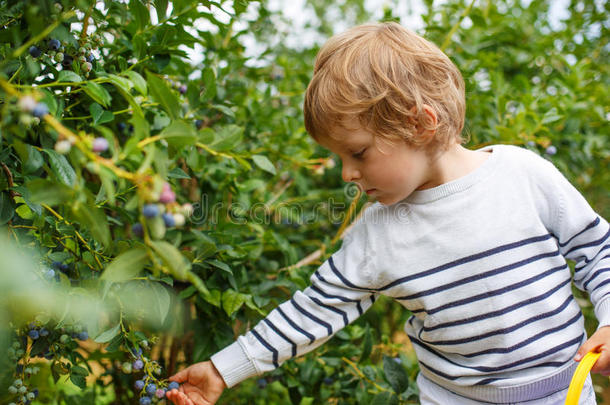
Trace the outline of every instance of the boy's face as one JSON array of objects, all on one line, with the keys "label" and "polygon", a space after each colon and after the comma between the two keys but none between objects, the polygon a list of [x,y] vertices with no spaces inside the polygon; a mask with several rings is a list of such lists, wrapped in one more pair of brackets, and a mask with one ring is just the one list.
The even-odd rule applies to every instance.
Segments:
[{"label": "boy's face", "polygon": [[327,137],[319,141],[321,145],[340,157],[342,164],[342,177],[344,181],[356,183],[360,189],[384,205],[389,205],[400,201],[416,190],[433,187],[440,184],[435,181],[434,167],[425,151],[413,148],[403,141],[397,140],[392,144],[386,142],[359,126],[349,125],[351,129],[337,128],[333,133],[333,138]]}]

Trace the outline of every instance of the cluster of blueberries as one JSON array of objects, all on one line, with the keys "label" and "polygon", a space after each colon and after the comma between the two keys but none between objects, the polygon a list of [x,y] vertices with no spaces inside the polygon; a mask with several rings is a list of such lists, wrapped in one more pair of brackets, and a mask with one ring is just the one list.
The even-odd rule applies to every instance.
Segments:
[{"label": "cluster of blueberries", "polygon": [[[156,385],[150,377],[146,377],[136,380],[134,383],[134,388],[141,394],[139,401],[140,405],[149,405],[154,402],[157,402],[165,397],[167,392],[173,389],[178,389],[180,385],[176,382],[171,382],[165,387]],[[125,365],[129,364],[129,369],[138,371],[144,369],[144,363],[142,357],[142,351],[139,347],[138,349],[131,349],[131,352],[136,359],[132,363],[127,363],[122,366],[125,372]],[[156,371],[156,373],[160,374],[161,370],[158,366]]]},{"label": "cluster of blueberries", "polygon": [[[181,227],[186,223],[186,217],[191,215],[193,211],[193,207],[190,203],[186,203],[179,206],[173,212],[169,212],[166,205],[173,205],[176,200],[176,195],[167,181],[163,185],[159,194],[153,196],[153,200],[157,200],[157,203],[148,203],[142,206],[142,215],[145,217],[150,228],[156,225],[155,221],[160,217],[163,221],[159,223],[166,228]],[[132,233],[139,237],[143,237],[143,224],[139,222],[132,225]]]},{"label": "cluster of blueberries", "polygon": [[[38,389],[34,389],[30,391],[28,389],[21,379],[16,379],[8,389],[9,394],[16,395],[19,402],[25,404],[29,404],[37,397],[39,393]],[[13,401],[7,405],[16,405]]]},{"label": "cluster of blueberries", "polygon": [[[80,65],[80,69],[84,74],[88,78],[93,66],[94,61],[96,60],[94,54],[91,52],[92,48],[96,48],[102,44],[102,38],[98,35],[94,35],[91,39],[91,43],[87,43],[75,50],[73,54],[66,53],[66,49],[58,39],[50,39],[46,44],[45,54],[55,62],[59,63],[66,69],[71,68],[75,59],[77,59]],[[43,50],[39,47],[33,44],[28,51],[31,57],[38,58],[43,54]]]},{"label": "cluster of blueberries", "polygon": [[140,405],[150,405],[153,401],[158,400],[165,398],[167,392],[173,389],[178,389],[180,385],[176,382],[170,382],[167,387],[157,387],[157,385],[153,383],[146,384],[144,380],[137,380],[134,384],[135,389],[139,391],[143,394],[139,400]]}]

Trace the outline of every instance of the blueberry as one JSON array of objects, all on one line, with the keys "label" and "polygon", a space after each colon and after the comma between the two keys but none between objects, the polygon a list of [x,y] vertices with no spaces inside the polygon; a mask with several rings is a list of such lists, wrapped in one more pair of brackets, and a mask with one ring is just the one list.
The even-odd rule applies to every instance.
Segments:
[{"label": "blueberry", "polygon": [[173,381],[169,383],[167,390],[179,389],[180,386],[178,382]]},{"label": "blueberry", "polygon": [[203,127],[204,123],[204,121],[200,119],[198,119],[195,121],[195,125],[197,129],[201,129]]},{"label": "blueberry", "polygon": [[332,378],[328,377],[327,377],[325,378],[324,378],[323,382],[325,383],[323,384],[329,385],[333,384],[334,380]]},{"label": "blueberry", "polygon": [[136,236],[141,237],[143,236],[143,228],[142,224],[138,222],[138,223],[133,224],[131,229],[133,234]]},{"label": "blueberry", "polygon": [[133,369],[136,370],[141,370],[143,367],[144,366],[143,361],[138,359],[139,360],[134,361],[133,364]]},{"label": "blueberry", "polygon": [[52,266],[58,269],[59,269],[61,264],[63,263],[59,261],[53,261],[52,264]]},{"label": "blueberry", "polygon": [[257,380],[257,383],[258,387],[262,389],[266,387],[267,383],[267,380],[263,378],[261,378]]},{"label": "blueberry", "polygon": [[155,204],[147,204],[143,206],[142,210],[142,214],[147,218],[153,218],[159,215],[159,207]]},{"label": "blueberry", "polygon": [[117,129],[121,132],[125,131],[127,128],[127,124],[123,122],[119,122],[117,125]]},{"label": "blueberry", "polygon": [[64,54],[64,59],[61,63],[64,68],[68,68],[72,66],[73,60],[73,56],[72,56],[68,54]]},{"label": "blueberry", "polygon": [[175,220],[173,215],[169,213],[164,213],[162,216],[166,227],[170,228],[175,226]]},{"label": "blueberry", "polygon": [[89,336],[87,331],[83,331],[79,333],[78,332],[77,337],[78,339],[83,341],[88,340]]},{"label": "blueberry", "polygon": [[55,271],[52,269],[48,269],[45,273],[44,277],[48,280],[50,280],[54,278],[55,276]]},{"label": "blueberry", "polygon": [[40,391],[36,388],[32,390],[32,394],[33,393],[35,397],[38,397],[39,392]]},{"label": "blueberry", "polygon": [[150,398],[145,396],[146,397],[141,397],[139,401],[140,405],[149,405],[151,404],[151,400]]},{"label": "blueberry", "polygon": [[28,332],[28,336],[32,339],[35,340],[39,338],[40,336],[38,331],[36,330],[31,330]]},{"label": "blueberry", "polygon": [[148,395],[154,395],[157,389],[156,385],[151,383],[147,385],[145,390]]},{"label": "blueberry", "polygon": [[95,58],[93,54],[91,52],[87,57],[87,62],[92,63],[95,61]]},{"label": "blueberry", "polygon": [[130,350],[131,354],[135,357],[139,359],[141,357],[142,353],[142,349],[140,348],[133,348],[131,349]]},{"label": "blueberry", "polygon": [[179,91],[181,94],[185,94],[187,91],[187,86],[185,85],[180,85],[179,87]]},{"label": "blueberry", "polygon": [[55,50],[55,51],[59,49],[61,45],[60,41],[56,39],[51,39],[48,44],[50,50]]},{"label": "blueberry", "polygon": [[143,380],[136,380],[134,384],[134,386],[136,389],[136,390],[140,391],[144,388],[145,384]]},{"label": "blueberry", "polygon": [[62,270],[60,271],[65,272],[69,270],[69,265],[64,263],[61,263],[59,266],[59,270]]},{"label": "blueberry", "polygon": [[155,393],[155,396],[160,399],[164,398],[166,393],[166,390],[164,389],[157,389]]},{"label": "blueberry", "polygon": [[41,328],[40,333],[39,331],[40,336],[45,337],[49,335],[49,331],[45,328]]},{"label": "blueberry", "polygon": [[39,48],[35,46],[31,46],[29,49],[29,54],[34,58],[38,58],[41,54],[41,52]]},{"label": "blueberry", "polygon": [[555,155],[557,152],[557,148],[555,146],[551,145],[550,146],[546,148],[546,153],[549,155]]},{"label": "blueberry", "polygon": [[92,151],[97,153],[99,152],[103,152],[107,150],[109,146],[108,140],[102,137],[98,137],[93,140],[92,145]]},{"label": "blueberry", "polygon": [[50,112],[46,104],[42,102],[40,102],[35,105],[33,111],[32,109],[32,113],[35,117],[40,118],[41,118]]}]

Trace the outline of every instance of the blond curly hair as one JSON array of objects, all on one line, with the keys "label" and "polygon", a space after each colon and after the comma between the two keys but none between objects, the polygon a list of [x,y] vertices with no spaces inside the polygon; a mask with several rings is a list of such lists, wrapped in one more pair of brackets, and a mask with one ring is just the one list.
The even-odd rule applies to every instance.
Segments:
[{"label": "blond curly hair", "polygon": [[[344,122],[356,118],[362,127],[387,140],[405,139],[412,146],[438,149],[445,149],[454,142],[462,143],[466,140],[461,135],[464,124],[465,108],[464,81],[460,72],[452,62],[437,46],[395,22],[384,22],[359,25],[330,38],[319,51],[315,61],[313,77],[306,91],[304,105],[304,118],[306,130],[317,141],[331,134],[338,126],[346,129]],[[430,106],[436,115],[436,122],[424,111],[425,105]]]}]

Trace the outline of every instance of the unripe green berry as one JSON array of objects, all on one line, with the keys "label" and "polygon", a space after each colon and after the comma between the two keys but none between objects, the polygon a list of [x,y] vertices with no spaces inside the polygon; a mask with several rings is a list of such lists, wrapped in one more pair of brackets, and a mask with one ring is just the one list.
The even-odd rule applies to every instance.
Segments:
[{"label": "unripe green berry", "polygon": [[92,64],[88,62],[86,62],[81,65],[81,66],[84,72],[90,72],[92,69]]},{"label": "unripe green berry", "polygon": [[16,394],[18,393],[18,389],[16,387],[12,386],[11,385],[8,389],[8,392],[11,394]]},{"label": "unripe green berry", "polygon": [[68,335],[64,334],[62,336],[61,334],[60,341],[63,345],[64,344],[68,343],[70,341],[70,337]]},{"label": "unripe green berry", "polygon": [[21,379],[16,379],[13,383],[14,386],[17,387],[21,387],[23,383]]},{"label": "unripe green berry", "polygon": [[35,398],[36,397],[34,393],[32,392],[31,392],[26,395],[26,396],[29,401],[33,401]]},{"label": "unripe green berry", "polygon": [[25,352],[24,351],[23,349],[18,349],[16,352],[16,356],[19,358],[23,356]]},{"label": "unripe green berry", "polygon": [[128,362],[124,362],[122,365],[122,371],[126,374],[130,374],[132,371],[132,364]]},{"label": "unripe green berry", "polygon": [[71,147],[71,143],[67,140],[61,140],[57,142],[56,143],[54,148],[57,153],[62,154],[66,154],[70,151]]},{"label": "unripe green berry", "polygon": [[61,52],[59,52],[55,55],[54,59],[56,62],[61,63],[64,59],[64,54]]},{"label": "unripe green berry", "polygon": [[23,386],[21,386],[18,391],[20,392],[18,393],[25,394],[27,391],[27,387]]}]

